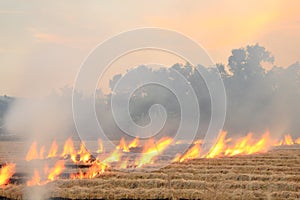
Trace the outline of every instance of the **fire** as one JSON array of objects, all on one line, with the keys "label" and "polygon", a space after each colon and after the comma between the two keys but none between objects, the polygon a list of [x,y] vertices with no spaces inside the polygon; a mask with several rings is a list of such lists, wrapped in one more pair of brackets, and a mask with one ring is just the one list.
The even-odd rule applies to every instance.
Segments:
[{"label": "fire", "polygon": [[50,158],[58,156],[57,155],[58,150],[58,146],[55,140],[53,141],[48,154],[47,158]]},{"label": "fire", "polygon": [[107,166],[105,164],[101,163],[98,161],[96,162],[95,162],[91,165],[86,172],[87,173],[85,173],[80,170],[78,174],[71,174],[70,178],[71,177],[73,179],[88,179],[95,178],[96,176],[101,174],[104,173]]},{"label": "fire", "polygon": [[129,149],[127,145],[126,146],[126,142],[124,138],[121,138],[120,142],[118,146],[115,148],[123,150],[125,152],[129,152]]},{"label": "fire", "polygon": [[56,180],[59,176],[65,169],[64,161],[62,160],[60,160],[56,162],[53,168],[49,169],[47,165],[44,166],[44,168],[43,173],[44,171],[43,177],[46,177],[47,180],[42,180],[41,176],[40,175],[40,171],[39,171],[36,169],[34,169],[34,173],[32,178],[26,183],[27,185],[28,186],[43,185],[48,183],[49,182]]},{"label": "fire", "polygon": [[233,147],[229,147],[225,152],[225,156],[243,155],[247,155],[256,153],[261,152],[266,152],[270,147],[270,142],[269,144],[270,139],[269,136],[269,132],[266,132],[261,138],[260,140],[255,143],[253,143],[253,139],[252,138],[253,134],[251,133],[250,133],[246,136],[243,138],[239,139]]},{"label": "fire", "polygon": [[26,160],[29,161],[35,159],[39,159],[39,155],[37,149],[37,143],[38,142],[34,141],[31,146],[26,156]]},{"label": "fire", "polygon": [[141,158],[136,161],[137,168],[138,167],[140,167],[146,164],[152,164],[155,158],[159,155],[171,144],[172,140],[171,138],[162,138],[156,143],[151,139],[147,142],[143,150],[143,154]]},{"label": "fire", "polygon": [[201,148],[199,143],[195,143],[193,147],[188,150],[183,156],[177,155],[173,161],[174,162],[183,162],[183,161],[192,159],[199,158],[200,156]]},{"label": "fire", "polygon": [[65,168],[64,161],[62,160],[58,160],[60,161],[57,161],[53,168],[49,170],[48,180],[54,181],[52,180],[54,180],[62,173]]},{"label": "fire", "polygon": [[175,146],[176,145],[184,144],[186,142],[182,140],[179,140],[175,142]]},{"label": "fire", "polygon": [[138,146],[139,144],[139,139],[137,136],[128,146],[129,150],[130,148],[134,148]]},{"label": "fire", "polygon": [[[267,151],[272,147],[273,142],[270,138],[269,132],[267,132],[258,140],[254,140],[252,133],[248,133],[245,137],[242,137],[232,142],[232,138],[226,138],[227,132],[221,131],[217,140],[213,147],[211,148],[207,154],[201,157],[208,158],[214,158],[224,156],[247,155],[257,153],[262,153]],[[194,159],[199,157],[201,150],[200,143],[196,142],[194,146],[187,151],[184,155],[176,155],[172,162],[182,162],[185,160]]]},{"label": "fire", "polygon": [[120,149],[117,149],[113,152],[104,160],[103,161],[103,162],[101,163],[106,164],[114,162],[118,162],[121,158],[122,153],[118,150]]},{"label": "fire", "polygon": [[203,142],[204,141],[200,139],[195,141],[194,140],[193,144],[202,144]]},{"label": "fire", "polygon": [[100,153],[103,153],[104,149],[103,147],[103,143],[101,139],[98,139],[98,143],[99,147],[97,151],[98,155]]},{"label": "fire", "polygon": [[220,134],[218,139],[215,145],[213,146],[205,157],[208,158],[213,158],[221,155],[221,154],[224,150],[226,145],[226,141],[225,139],[227,132],[222,131]]},{"label": "fire", "polygon": [[290,145],[294,144],[292,137],[288,134],[286,135],[285,135],[283,140],[281,140],[278,144],[277,142],[276,146],[286,145]]},{"label": "fire", "polygon": [[0,169],[0,186],[8,184],[10,179],[13,175],[15,172],[15,164],[13,163],[9,163],[7,164]]},{"label": "fire", "polygon": [[71,138],[68,138],[64,145],[63,154],[62,152],[61,156],[65,156],[75,154],[75,151],[73,142]]},{"label": "fire", "polygon": [[42,185],[39,171],[35,169],[34,172],[34,174],[31,180],[28,180],[26,184],[27,184],[27,186]]},{"label": "fire", "polygon": [[[103,154],[100,156],[106,156],[102,159],[93,159],[91,154],[86,150],[84,143],[80,143],[80,148],[78,152],[74,147],[74,143],[70,137],[66,140],[61,154],[58,153],[58,146],[55,140],[53,141],[47,156],[43,145],[38,152],[37,143],[33,142],[26,156],[26,160],[49,158],[60,156],[65,159],[69,157],[76,165],[80,162],[92,164],[87,170],[81,170],[77,173],[71,174],[71,178],[76,179],[93,178],[105,172],[110,165],[117,166],[121,169],[126,169],[132,166],[139,168],[145,165],[152,164],[157,160],[157,157],[171,145],[173,139],[166,137],[157,141],[157,142],[150,138],[145,144],[142,152],[142,156],[133,158],[124,152],[130,152],[131,148],[139,147],[140,143],[139,138],[134,138],[127,146],[125,139],[121,138],[119,144],[114,151],[107,155]],[[300,144],[300,138],[295,140],[289,135],[285,135],[283,139],[279,143],[275,143],[270,137],[270,133],[268,131],[259,138],[255,138],[252,133],[249,133],[245,136],[237,139],[227,138],[227,132],[221,131],[216,142],[206,155],[201,155],[201,148],[202,140],[197,140],[193,142],[193,146],[184,153],[183,155],[177,154],[172,161],[175,162],[182,162],[188,160],[199,158],[214,158],[226,156],[247,155],[257,153],[263,153],[269,150],[272,146],[281,145],[285,145]],[[65,169],[65,164],[64,160],[59,160],[52,169],[45,165],[43,172],[35,169],[32,179],[26,182],[28,186],[46,184],[51,181],[57,180],[59,176]],[[8,164],[1,169],[0,180],[0,185],[7,184],[14,171],[15,164]],[[96,153],[103,153],[104,151],[102,140],[98,139],[98,143],[99,147]],[[185,141],[177,141],[172,144],[183,144]]]},{"label": "fire", "polygon": [[80,157],[79,161],[84,162],[85,162],[85,163],[89,161],[91,156],[89,152],[87,151],[83,142],[82,141],[79,152],[78,153],[78,154]]},{"label": "fire", "polygon": [[76,151],[75,151],[73,142],[71,138],[68,138],[64,145],[63,153],[60,155],[63,157],[70,156],[72,161],[76,163]]},{"label": "fire", "polygon": [[267,151],[271,147],[272,141],[269,136],[269,132],[266,132],[259,140],[255,142],[253,138],[253,134],[249,133],[244,137],[238,139],[231,145],[227,144],[233,139],[230,138],[226,140],[225,138],[226,136],[226,132],[221,132],[219,138],[216,143],[213,147],[205,157],[208,158],[213,158],[223,156],[224,156],[247,155],[257,153],[262,153]]}]

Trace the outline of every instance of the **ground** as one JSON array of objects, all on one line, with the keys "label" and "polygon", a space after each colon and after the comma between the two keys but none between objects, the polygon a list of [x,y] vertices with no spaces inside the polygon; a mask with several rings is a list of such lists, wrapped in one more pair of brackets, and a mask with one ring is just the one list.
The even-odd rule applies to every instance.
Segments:
[{"label": "ground", "polygon": [[132,172],[110,171],[93,179],[76,180],[66,179],[60,179],[43,186],[27,187],[23,184],[16,182],[8,185],[0,189],[0,196],[15,199],[32,199],[42,197],[42,199],[53,198],[59,199],[63,198],[70,199],[133,199],[177,199],[181,198],[190,199],[300,199],[300,145],[296,145],[283,148],[272,149],[268,153],[227,158],[203,159],[196,159],[181,163],[174,163],[157,171],[149,172]]}]

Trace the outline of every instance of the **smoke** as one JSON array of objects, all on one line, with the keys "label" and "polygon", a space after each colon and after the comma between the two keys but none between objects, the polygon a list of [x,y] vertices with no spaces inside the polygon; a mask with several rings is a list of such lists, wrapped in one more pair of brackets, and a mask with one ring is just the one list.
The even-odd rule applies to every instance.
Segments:
[{"label": "smoke", "polygon": [[[249,132],[260,134],[268,130],[276,137],[288,133],[295,137],[299,135],[300,129],[298,125],[300,110],[298,103],[300,99],[300,66],[298,62],[286,68],[273,66],[274,58],[265,48],[257,44],[233,50],[227,65],[217,64],[218,70],[197,65],[208,74],[221,74],[225,86],[227,97],[227,114],[224,129],[231,134],[245,134]],[[16,99],[5,118],[5,127],[9,132],[23,136],[28,139],[45,140],[67,136],[76,133],[73,121],[71,102],[72,94],[72,89],[66,87],[46,97],[37,99]],[[127,96],[127,88],[136,87],[147,77],[152,76],[163,79],[168,78],[169,84],[173,85],[182,93],[186,92],[182,85],[173,74],[174,69],[182,74],[193,88],[198,99],[201,118],[199,124],[198,137],[203,137],[208,127],[211,116],[211,104],[209,91],[202,77],[194,67],[188,64],[176,64],[168,68],[159,68],[153,69],[146,66],[139,66],[130,70],[131,77],[135,77],[133,82],[129,81],[123,86],[124,90],[118,91],[105,95],[98,89],[95,105],[98,120],[104,132],[109,139],[114,140],[126,135],[117,125],[112,114],[111,101],[112,95]],[[160,104],[166,109],[167,121],[160,133],[172,136],[178,127],[180,120],[192,120],[180,118],[181,112],[179,102],[171,91],[157,85],[140,86],[132,95],[129,106],[130,114],[134,122],[142,127],[150,123],[149,110],[153,104]],[[85,111],[80,118],[85,126],[84,130],[85,134],[91,134],[91,139],[93,139],[95,127],[92,127],[93,110],[85,108],[85,102],[89,97],[82,98],[78,93],[82,105],[80,109]],[[110,82],[110,88],[113,89],[118,81],[127,74],[116,74]],[[267,70],[263,67],[267,64],[272,67]]]},{"label": "smoke", "polygon": [[[221,64],[216,64],[219,70],[197,66],[209,74],[221,74],[225,86],[227,98],[227,107],[226,120],[224,126],[224,130],[228,131],[230,135],[244,135],[251,131],[260,136],[265,131],[269,130],[274,138],[278,138],[284,134],[290,134],[295,137],[299,137],[300,129],[298,125],[300,113],[300,108],[298,104],[300,101],[300,67],[299,62],[287,67],[278,67],[273,64],[275,59],[269,51],[257,44],[241,48],[232,50],[232,55],[229,57],[227,65]],[[175,85],[182,93],[186,92],[179,81],[172,75],[172,70],[176,70],[184,76],[186,80],[191,84],[198,98],[199,106],[201,117],[199,125],[198,137],[203,137],[209,124],[211,116],[211,104],[209,91],[203,79],[194,66],[188,64],[176,64],[168,69],[161,68],[157,69],[152,69],[146,66],[140,66],[133,69],[130,72],[134,79],[135,84],[140,84],[145,79],[150,76],[154,76],[163,78],[168,77],[170,84]],[[148,113],[150,106],[158,103],[163,105],[167,111],[168,116],[168,120],[163,130],[163,134],[172,135],[180,121],[190,119],[180,119],[180,106],[177,101],[175,96],[169,91],[156,85],[140,87],[132,96],[131,103],[131,115],[136,123],[144,125],[150,122]],[[126,75],[118,74],[111,80],[110,85],[112,91],[116,83]],[[127,89],[119,91],[113,95],[126,96]],[[126,88],[137,87],[130,82],[122,88]],[[105,124],[106,118],[100,120]],[[106,98],[110,100],[109,94]],[[271,66],[268,69],[264,66]],[[106,124],[110,124],[110,119]]]},{"label": "smoke", "polygon": [[[300,66],[298,62],[286,68],[273,66],[274,58],[265,48],[257,44],[233,50],[227,65],[217,64],[218,70],[197,65],[208,74],[221,74],[225,86],[227,97],[227,113],[224,128],[230,134],[245,134],[249,132],[260,134],[268,129],[275,138],[287,133],[297,138],[300,131],[298,124],[300,113],[299,101],[300,103]],[[18,99],[14,102],[5,119],[6,128],[11,132],[25,137],[29,139],[42,140],[57,138],[76,133],[71,108],[72,89],[65,87],[57,93],[38,99]],[[152,69],[146,66],[139,66],[130,70],[131,77],[134,77],[134,81],[130,81],[121,87],[125,89],[104,95],[101,90],[97,91],[95,106],[98,120],[104,132],[109,139],[114,140],[126,135],[116,124],[112,114],[111,101],[112,95],[127,96],[127,88],[137,87],[147,77],[154,76],[162,79],[168,78],[169,83],[183,93],[187,92],[173,74],[175,70],[182,74],[193,88],[198,99],[200,112],[200,117],[198,137],[203,137],[209,125],[211,114],[211,104],[209,91],[202,77],[194,67],[188,64],[176,64],[167,69],[163,68]],[[158,135],[163,134],[172,136],[176,131],[181,120],[192,120],[190,119],[181,119],[181,109],[178,101],[171,91],[157,85],[140,86],[132,95],[129,106],[130,114],[134,122],[142,127],[150,123],[149,112],[150,107],[155,104],[160,104],[166,109],[167,119],[165,125]],[[93,110],[85,108],[85,102],[89,97],[82,98],[78,93],[83,114],[80,118],[85,126],[83,131],[93,139],[95,129],[92,125]],[[116,74],[110,82],[110,88],[113,89],[118,81],[127,74]],[[267,70],[264,66],[266,65],[272,66]],[[120,107],[115,109],[124,109]]]},{"label": "smoke", "polygon": [[[71,101],[71,88],[64,88],[59,92],[54,92],[50,95],[42,98],[38,98],[16,99],[12,105],[5,119],[5,127],[7,131],[16,135],[20,138],[23,138],[24,143],[19,143],[19,148],[23,148],[18,157],[22,159],[14,162],[19,162],[18,165],[23,166],[21,170],[28,175],[30,180],[33,175],[35,170],[43,171],[45,166],[53,166],[55,162],[55,159],[40,160],[34,160],[27,162],[24,167],[24,160],[27,153],[32,142],[38,143],[37,150],[38,152],[42,144],[42,146],[50,147],[51,142],[55,139],[60,144],[68,137],[72,136],[74,133],[74,128],[72,116]],[[28,187],[24,188],[24,199],[31,199],[40,200],[46,198],[48,190],[43,186],[36,186],[32,187]]]},{"label": "smoke", "polygon": [[74,130],[73,125],[71,103],[71,88],[64,88],[58,93],[54,92],[50,95],[42,98],[38,98],[16,99],[10,109],[6,116],[5,121],[5,126],[8,132],[16,134],[28,140],[48,141],[54,139],[64,138],[71,135]]},{"label": "smoke", "polygon": [[[272,137],[276,138],[284,134],[291,134],[294,138],[299,137],[300,106],[298,106],[300,99],[300,64],[296,63],[288,67],[281,67],[273,66],[274,58],[265,48],[257,45],[233,50],[227,65],[221,64],[217,65],[218,70],[201,66],[196,66],[209,74],[221,74],[225,86],[227,97],[227,113],[224,128],[231,136],[246,134],[250,131],[260,135],[267,130],[271,131]],[[22,155],[26,152],[32,141],[36,141],[40,144],[46,144],[54,140],[64,140],[68,137],[76,135],[76,130],[73,119],[72,106],[72,88],[65,87],[58,92],[54,92],[48,96],[40,98],[15,99],[6,114],[4,122],[6,130],[29,141]],[[99,123],[107,137],[112,140],[122,137],[129,137],[117,125],[113,117],[111,105],[112,95],[127,96],[130,88],[139,86],[146,77],[153,76],[162,79],[168,77],[168,83],[175,86],[182,94],[188,95],[186,90],[173,74],[174,70],[180,73],[193,88],[198,100],[200,112],[200,119],[197,137],[203,138],[210,122],[212,110],[209,91],[205,82],[194,66],[187,64],[176,64],[167,69],[163,68],[152,69],[146,66],[139,66],[130,70],[131,75],[135,80],[122,86],[122,90],[115,91],[105,95],[99,89],[96,94],[95,108]],[[174,94],[167,88],[156,85],[146,85],[140,87],[133,93],[129,103],[130,115],[135,123],[141,126],[145,126],[150,123],[149,111],[152,105],[161,104],[165,109],[167,116],[166,122],[157,137],[169,135],[173,137],[182,119],[189,122],[191,118],[181,119],[181,112],[180,103]],[[96,139],[94,133],[95,128],[91,122],[94,115],[93,108],[85,108],[85,102],[94,97],[84,97],[77,93],[75,98],[79,98],[80,109],[84,111],[80,117],[81,123],[85,125],[83,132],[90,135],[90,139]],[[42,199],[45,190],[36,189],[32,191],[25,191],[25,197],[31,199]],[[110,82],[110,88],[113,89],[118,81],[127,74],[116,74]],[[156,108],[152,116],[161,116],[160,110]],[[272,65],[271,69],[264,68],[264,64]],[[35,166],[35,162],[30,162],[32,170]],[[121,105],[116,105],[118,109],[123,109]],[[189,137],[187,132],[185,136]]]}]

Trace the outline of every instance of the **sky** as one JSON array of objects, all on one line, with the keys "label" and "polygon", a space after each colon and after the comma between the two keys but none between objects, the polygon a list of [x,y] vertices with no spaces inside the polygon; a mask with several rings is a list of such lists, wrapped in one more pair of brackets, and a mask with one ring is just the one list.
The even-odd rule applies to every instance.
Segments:
[{"label": "sky", "polygon": [[[6,95],[22,97],[48,95],[52,90],[67,86],[72,86],[80,65],[92,49],[105,40],[110,37],[124,31],[144,27],[157,27],[175,30],[192,38],[204,47],[215,62],[226,63],[232,49],[258,43],[266,47],[275,57],[275,65],[280,66],[288,66],[295,62],[300,60],[300,16],[299,11],[300,1],[292,0],[229,0],[212,0],[208,1],[198,0],[181,1],[177,0],[127,1],[76,1],[61,1],[53,2],[0,0],[0,95]],[[148,52],[145,54],[141,53],[127,59],[126,64],[118,61],[115,68],[105,78],[106,86],[111,73],[125,72],[121,66],[137,65],[140,61],[139,57],[151,57],[151,61],[158,57],[155,53]],[[177,60],[166,56],[166,64],[171,64]]]}]

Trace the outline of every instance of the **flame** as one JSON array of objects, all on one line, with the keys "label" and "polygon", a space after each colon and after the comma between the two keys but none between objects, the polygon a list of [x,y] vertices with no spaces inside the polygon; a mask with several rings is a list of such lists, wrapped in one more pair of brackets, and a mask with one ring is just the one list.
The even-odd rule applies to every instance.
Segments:
[{"label": "flame", "polygon": [[223,131],[221,131],[217,141],[215,145],[213,146],[205,157],[208,158],[213,158],[221,155],[221,154],[224,150],[226,145],[226,141],[225,139],[227,132]]},{"label": "flame", "polygon": [[39,171],[35,169],[34,172],[34,174],[31,180],[28,180],[26,184],[27,184],[27,186],[42,185],[40,176]]},{"label": "flame", "polygon": [[53,141],[48,154],[47,158],[50,158],[58,156],[57,155],[58,150],[58,146],[55,140]]},{"label": "flame", "polygon": [[156,144],[153,139],[148,140],[148,141],[145,145],[144,150],[143,148],[143,153],[142,157],[137,160],[136,159],[136,163],[137,167],[140,167],[146,164],[153,164],[154,159],[159,155],[171,144],[172,140],[171,138],[166,138],[168,137],[160,139]]},{"label": "flame", "polygon": [[83,142],[82,141],[79,152],[78,153],[80,157],[79,161],[86,162],[88,162],[89,161],[91,156],[89,152],[87,151]]},{"label": "flame", "polygon": [[186,142],[182,140],[179,140],[175,142],[175,146],[176,145],[184,144]]},{"label": "flame", "polygon": [[[125,139],[121,138],[120,142],[116,149],[112,152],[101,162],[98,159],[91,161],[91,155],[87,150],[83,142],[80,145],[80,150],[77,152],[74,147],[74,143],[70,137],[65,142],[63,151],[60,155],[64,158],[69,158],[76,163],[81,162],[85,163],[90,162],[92,165],[85,171],[79,170],[79,173],[71,174],[71,178],[93,178],[98,175],[104,173],[106,168],[110,166],[110,163],[115,163],[114,166],[118,166],[122,169],[125,169],[129,167],[129,162],[137,167],[141,167],[147,164],[153,164],[157,158],[172,142],[171,138],[163,138],[156,142],[152,138],[145,143],[143,150],[143,155],[137,158],[133,161],[128,159],[131,157],[124,157],[128,154],[124,154],[121,152],[128,152],[132,148],[138,147],[140,142],[138,136],[127,145]],[[231,138],[226,138],[228,132],[221,131],[216,142],[206,155],[201,156],[203,158],[213,158],[225,156],[247,155],[257,153],[262,153],[268,151],[272,146],[279,145],[285,145],[300,144],[300,137],[294,141],[290,135],[285,135],[283,140],[276,144],[270,137],[270,133],[267,132],[257,139],[253,137],[253,133],[249,133],[245,136],[234,140]],[[45,184],[58,178],[65,168],[63,159],[56,163],[54,167],[50,169],[46,165],[44,168],[44,173],[42,177],[46,177],[46,180],[42,181],[41,182],[40,171],[35,170],[32,179],[26,182],[28,186]],[[181,162],[192,159],[200,158],[201,148],[202,140],[195,140],[191,148],[182,155],[177,154],[173,160],[173,162]],[[44,158],[45,149],[43,145],[38,152],[37,149],[37,144],[34,140],[26,156],[26,160],[39,159]],[[48,153],[47,158],[56,157],[58,155],[58,145],[54,139]],[[5,167],[1,168],[0,185],[6,184],[10,178],[4,178],[13,176],[11,175],[4,175]],[[98,139],[98,143],[99,147],[96,153],[103,153],[104,150],[102,140]],[[185,141],[178,141],[173,144],[181,144]]]},{"label": "flame", "polygon": [[[238,139],[230,145],[228,143],[232,141],[232,138],[226,139],[227,132],[221,131],[217,140],[213,147],[209,151],[206,155],[202,157],[209,158],[214,158],[224,156],[247,155],[257,153],[262,153],[268,151],[272,144],[272,141],[269,136],[269,132],[266,132],[257,142],[253,138],[253,134],[249,133],[244,137]],[[176,155],[172,162],[182,162],[185,160],[191,159],[198,158],[201,151],[200,145],[201,143],[197,143],[189,150],[183,155]]]},{"label": "flame", "polygon": [[137,136],[128,146],[129,150],[130,148],[134,148],[138,146],[139,144],[139,139]]},{"label": "flame", "polygon": [[201,147],[200,148],[200,143],[196,143],[193,147],[188,150],[183,156],[177,156],[177,158],[176,158],[172,161],[176,161],[177,163],[177,161],[182,162],[186,160],[188,160],[198,158],[200,157]]},{"label": "flame", "polygon": [[37,149],[37,143],[38,142],[34,141],[31,146],[26,156],[26,161],[31,161],[29,160],[38,159],[39,157],[39,155]]},{"label": "flame", "polygon": [[106,165],[103,165],[105,164],[99,162],[95,162],[89,169],[88,167],[88,170],[85,175],[86,178],[93,178],[100,174],[104,173],[105,169],[106,169]]},{"label": "flame", "polygon": [[280,141],[278,145],[290,145],[294,144],[293,140],[289,134],[288,134],[286,135],[285,135],[283,140]]},{"label": "flame", "polygon": [[48,180],[54,181],[52,180],[54,180],[62,173],[65,168],[64,161],[62,160],[58,160],[60,161],[57,161],[53,168],[49,170]]},{"label": "flame", "polygon": [[104,160],[103,161],[103,162],[101,163],[106,164],[114,162],[118,162],[120,160],[122,153],[120,153],[119,149],[117,149],[113,152]]},{"label": "flame", "polygon": [[97,151],[97,153],[103,153],[104,149],[103,147],[103,143],[101,139],[98,139],[98,143],[99,147]]},{"label": "flame", "polygon": [[9,163],[5,165],[0,169],[0,186],[8,184],[10,179],[13,175],[15,172],[15,164],[13,163]]},{"label": "flame", "polygon": [[266,132],[261,138],[260,140],[255,143],[254,143],[252,138],[253,134],[252,133],[248,133],[248,135],[243,138],[239,139],[233,147],[229,147],[225,152],[225,156],[243,155],[247,155],[256,153],[261,152],[259,153],[265,152],[269,149],[270,145],[269,143],[270,139],[269,136],[269,132]]},{"label": "flame", "polygon": [[284,136],[284,140],[286,145],[290,145],[294,144],[293,140],[289,134]]},{"label": "flame", "polygon": [[300,137],[295,140],[295,144],[300,144]]},{"label": "flame", "polygon": [[34,173],[32,178],[30,179],[32,180],[28,180],[26,184],[27,186],[42,185],[46,184],[49,182],[56,180],[61,173],[62,173],[65,168],[64,161],[62,160],[60,160],[56,162],[53,168],[49,169],[47,165],[44,166],[44,170],[43,171],[46,178],[47,176],[47,180],[42,180],[40,174],[40,172],[36,169],[34,169]]},{"label": "flame", "polygon": [[284,135],[284,139],[283,139],[273,146],[289,145],[298,144],[300,144],[300,137],[298,138],[294,141],[293,141],[292,137],[288,134],[286,135]]},{"label": "flame", "polygon": [[77,162],[76,159],[76,151],[75,151],[73,142],[71,138],[68,138],[64,145],[63,153],[60,155],[63,157],[65,157],[69,155],[70,156],[72,161],[76,163]]},{"label": "flame", "polygon": [[72,179],[81,179],[85,178],[85,175],[82,170],[79,170],[79,173],[75,174],[77,173],[73,174],[71,174],[70,177]]},{"label": "flame", "polygon": [[118,146],[115,148],[123,150],[123,152],[129,152],[129,149],[127,145],[126,146],[126,142],[124,138],[121,138],[120,142]]},{"label": "flame", "polygon": [[200,139],[195,141],[194,140],[193,144],[202,144],[203,142],[204,141]]},{"label": "flame", "polygon": [[94,162],[91,166],[92,167],[89,167],[86,173],[83,173],[81,169],[78,174],[71,174],[70,178],[75,179],[90,179],[96,177],[96,176],[101,174],[104,173],[107,166],[104,164],[97,161],[98,162]]}]

